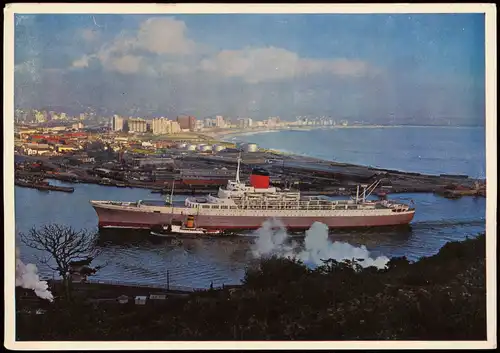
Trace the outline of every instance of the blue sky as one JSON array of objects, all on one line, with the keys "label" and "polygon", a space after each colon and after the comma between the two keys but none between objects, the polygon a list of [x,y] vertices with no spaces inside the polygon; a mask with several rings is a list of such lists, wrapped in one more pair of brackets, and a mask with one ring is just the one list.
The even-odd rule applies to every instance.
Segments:
[{"label": "blue sky", "polygon": [[134,111],[155,115],[170,115],[185,111],[203,116],[218,114],[260,117],[276,115],[292,119],[295,115],[312,114],[354,117],[365,120],[383,119],[389,115],[402,119],[451,120],[458,122],[484,122],[484,14],[391,14],[245,15],[60,15],[17,16],[15,32],[16,105],[91,105],[124,114]]}]

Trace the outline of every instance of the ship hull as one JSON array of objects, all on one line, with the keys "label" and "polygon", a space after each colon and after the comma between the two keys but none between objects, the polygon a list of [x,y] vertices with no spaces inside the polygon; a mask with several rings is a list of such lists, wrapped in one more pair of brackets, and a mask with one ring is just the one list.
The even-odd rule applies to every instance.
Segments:
[{"label": "ship hull", "polygon": [[[376,227],[406,225],[410,223],[414,216],[414,211],[403,212],[381,215],[305,216],[274,216],[270,215],[266,216],[262,215],[257,216],[247,215],[195,215],[196,226],[208,229],[233,230],[248,230],[260,228],[265,221],[271,218],[279,219],[289,230],[308,230],[314,222],[320,222],[326,225],[331,229],[336,228]],[[179,221],[185,221],[187,214],[178,213],[148,212],[133,211],[125,209],[108,208],[94,205],[99,221],[99,228],[119,228],[142,229],[150,229],[154,226],[165,224],[169,224],[172,220]]]}]

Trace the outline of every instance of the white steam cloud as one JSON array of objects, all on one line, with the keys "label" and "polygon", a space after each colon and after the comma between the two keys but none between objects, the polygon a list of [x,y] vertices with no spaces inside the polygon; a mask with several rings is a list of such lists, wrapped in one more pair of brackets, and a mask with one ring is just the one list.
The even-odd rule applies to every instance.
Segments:
[{"label": "white steam cloud", "polygon": [[290,236],[287,232],[283,223],[275,219],[271,219],[266,221],[255,233],[257,239],[253,248],[253,253],[254,257],[270,256],[274,255],[282,257],[295,258],[309,265],[321,265],[323,260],[333,259],[339,261],[357,259],[363,259],[358,263],[363,267],[367,267],[374,266],[380,269],[384,268],[390,259],[384,255],[373,259],[365,246],[356,247],[344,242],[332,242],[328,240],[328,227],[324,224],[316,221],[306,232],[304,247],[300,247],[297,243],[290,241]]},{"label": "white steam cloud", "polygon": [[16,247],[16,281],[15,285],[21,287],[34,290],[35,294],[39,297],[46,300],[53,301],[53,297],[52,293],[48,289],[48,285],[46,281],[42,281],[39,277],[37,272],[38,272],[36,265],[32,264],[24,264],[20,259],[20,251]]}]

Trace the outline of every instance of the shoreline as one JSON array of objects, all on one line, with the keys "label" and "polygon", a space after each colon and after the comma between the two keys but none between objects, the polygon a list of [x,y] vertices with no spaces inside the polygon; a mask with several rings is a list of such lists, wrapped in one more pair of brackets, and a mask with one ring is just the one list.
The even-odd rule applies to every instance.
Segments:
[{"label": "shoreline", "polygon": [[229,136],[234,137],[265,133],[288,131],[306,132],[316,130],[325,130],[348,129],[379,129],[402,128],[477,128],[485,128],[482,126],[437,126],[421,125],[423,126],[415,125],[349,125],[345,126],[341,125],[305,126],[295,125],[288,125],[288,126],[269,128],[259,127],[243,129],[226,129],[214,132],[203,132],[204,135],[217,139],[224,138]]}]

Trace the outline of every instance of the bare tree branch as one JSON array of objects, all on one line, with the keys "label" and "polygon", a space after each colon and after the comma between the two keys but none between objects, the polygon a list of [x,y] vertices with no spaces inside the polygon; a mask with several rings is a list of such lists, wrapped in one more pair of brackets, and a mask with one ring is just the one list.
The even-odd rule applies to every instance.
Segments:
[{"label": "bare tree branch", "polygon": [[[40,262],[46,265],[54,271],[58,271],[62,278],[66,281],[73,261],[80,260],[83,258],[94,259],[101,253],[100,249],[96,246],[97,242],[97,233],[88,231],[84,229],[76,230],[69,226],[57,224],[50,224],[36,228],[34,227],[29,230],[27,234],[21,233],[20,238],[25,245],[33,249],[43,252],[46,257],[40,258]],[[104,266],[100,266],[95,269],[98,270]],[[49,260],[53,260],[54,264]]]}]

